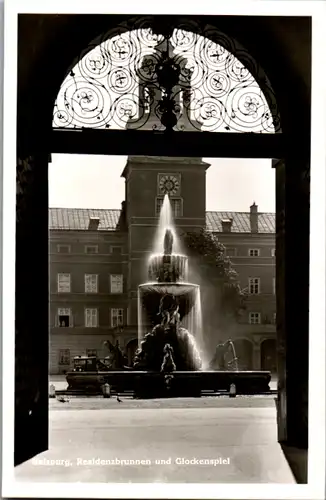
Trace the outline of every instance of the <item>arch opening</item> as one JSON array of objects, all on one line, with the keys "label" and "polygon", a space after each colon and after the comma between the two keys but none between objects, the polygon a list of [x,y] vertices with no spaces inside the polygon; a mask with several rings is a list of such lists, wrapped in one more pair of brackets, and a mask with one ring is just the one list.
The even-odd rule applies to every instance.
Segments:
[{"label": "arch opening", "polygon": [[261,366],[262,370],[270,371],[273,375],[277,373],[277,360],[276,339],[264,339],[261,344]]},{"label": "arch opening", "polygon": [[134,24],[122,25],[93,41],[74,63],[62,84],[54,105],[53,128],[136,129],[163,131],[169,128],[178,131],[281,133],[280,119],[273,90],[267,76],[246,50],[237,42],[211,26],[199,29],[194,22],[176,24],[167,36],[156,33],[146,20],[142,21],[137,18]]},{"label": "arch opening", "polygon": [[238,367],[240,371],[253,370],[253,347],[252,342],[246,339],[236,339],[232,342],[234,342],[235,347],[236,355],[238,359]]}]

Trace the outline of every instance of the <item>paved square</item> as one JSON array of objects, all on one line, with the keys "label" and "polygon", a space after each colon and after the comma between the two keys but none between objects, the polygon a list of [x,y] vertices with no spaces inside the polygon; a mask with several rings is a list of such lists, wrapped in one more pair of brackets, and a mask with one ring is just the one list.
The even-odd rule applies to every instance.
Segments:
[{"label": "paved square", "polygon": [[[24,481],[47,482],[148,482],[269,483],[296,483],[277,441],[275,404],[273,398],[239,398],[234,399],[224,398],[214,398],[138,401],[126,398],[120,404],[114,399],[91,398],[83,399],[71,398],[70,403],[61,403],[55,400],[50,400],[50,449],[37,456],[37,462],[33,459],[16,468],[16,479]],[[144,461],[138,465],[131,464],[133,460]]]}]

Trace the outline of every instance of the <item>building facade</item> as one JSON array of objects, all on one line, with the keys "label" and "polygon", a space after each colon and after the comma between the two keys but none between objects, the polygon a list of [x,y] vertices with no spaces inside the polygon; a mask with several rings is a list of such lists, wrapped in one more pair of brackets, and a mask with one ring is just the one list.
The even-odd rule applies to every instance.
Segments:
[{"label": "building facade", "polygon": [[275,214],[258,213],[258,206],[253,204],[247,213],[206,212],[206,171],[210,165],[199,158],[129,157],[122,175],[125,179],[125,199],[120,210],[105,210],[50,208],[49,213],[50,241],[50,373],[64,373],[72,367],[73,357],[82,354],[96,354],[99,358],[108,355],[103,341],[118,342],[126,352],[130,363],[138,343],[138,330],[137,293],[138,285],[146,280],[146,264],[148,256],[152,252],[158,225],[158,218],[165,193],[169,194],[177,231],[181,233],[205,229],[217,234],[219,241],[224,244],[226,251],[239,275],[241,289],[248,289],[249,295],[245,310],[237,322],[224,332],[215,332],[213,327],[203,333],[207,335],[208,356],[218,342],[231,338],[235,343],[240,365],[243,369],[267,369],[276,372],[276,331],[275,324],[276,312],[275,289]]}]

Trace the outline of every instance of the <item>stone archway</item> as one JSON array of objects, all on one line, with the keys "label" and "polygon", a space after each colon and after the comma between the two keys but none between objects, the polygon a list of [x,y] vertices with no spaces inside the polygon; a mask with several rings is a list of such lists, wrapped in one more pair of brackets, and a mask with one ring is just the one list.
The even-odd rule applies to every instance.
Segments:
[{"label": "stone archway", "polygon": [[261,347],[261,370],[271,371],[274,376],[277,371],[277,361],[276,357],[277,353],[276,339],[266,339],[261,342],[260,348]]},{"label": "stone archway", "polygon": [[247,339],[235,339],[234,342],[235,349],[238,360],[238,366],[239,370],[253,370],[253,345],[251,341]]},{"label": "stone archway", "polygon": [[[277,242],[276,261],[278,277],[277,292],[278,312],[277,341],[279,376],[278,424],[280,441],[296,446],[307,447],[308,440],[307,415],[308,374],[309,232],[310,142],[310,102],[311,46],[310,38],[311,19],[246,17],[246,24],[240,16],[206,17],[201,22],[212,23],[239,39],[264,67],[271,80],[281,112],[284,140],[264,134],[208,134],[192,132],[190,141],[186,133],[179,133],[169,138],[148,132],[145,137],[142,131],[122,131],[122,135],[109,135],[105,129],[96,142],[92,133],[73,133],[59,141],[60,133],[55,135],[52,130],[53,106],[60,85],[72,60],[99,32],[116,23],[114,16],[71,16],[23,15],[19,18],[18,41],[17,179],[16,270],[16,364],[15,465],[46,449],[48,445],[48,389],[47,385],[48,353],[48,339],[44,333],[48,328],[48,283],[47,168],[50,154],[56,152],[111,154],[142,154],[227,156],[237,151],[238,156],[285,158],[276,168],[277,196]],[[34,307],[35,296],[40,297],[39,327],[36,332],[30,310]],[[31,238],[34,242],[34,250],[26,267],[26,247]],[[35,103],[41,103],[42,113],[35,113]],[[170,19],[161,19],[161,25],[171,25]],[[297,274],[296,261],[301,261],[301,271]],[[27,378],[34,382],[27,387],[23,382]],[[63,49],[58,58],[58,39]],[[295,227],[300,219],[300,233]],[[304,36],[297,38],[298,29]],[[39,277],[35,281],[35,268]],[[38,351],[32,348],[37,343]]]},{"label": "stone archway", "polygon": [[169,131],[195,131],[244,133],[281,133],[281,121],[274,92],[267,75],[246,49],[236,40],[209,24],[199,23],[192,19],[180,19],[170,26],[157,23],[148,16],[137,16],[94,39],[73,62],[67,75],[62,83],[54,105],[53,129],[119,129]]}]

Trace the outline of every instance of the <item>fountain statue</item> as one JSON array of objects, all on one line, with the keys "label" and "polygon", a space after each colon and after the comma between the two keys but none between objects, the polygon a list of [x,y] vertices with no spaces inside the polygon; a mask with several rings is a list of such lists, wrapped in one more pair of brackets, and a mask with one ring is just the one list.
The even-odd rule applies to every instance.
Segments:
[{"label": "fountain statue", "polygon": [[126,356],[121,351],[118,340],[114,346],[109,339],[102,344],[109,350],[109,355],[105,357],[105,362],[106,360],[105,366],[102,362],[101,364],[104,365],[105,369],[112,370],[129,370],[128,363]]},{"label": "fountain statue", "polygon": [[217,344],[214,356],[209,364],[209,368],[215,370],[238,371],[238,357],[237,359],[234,343],[229,338],[225,343]]},{"label": "fountain statue", "polygon": [[[201,359],[194,338],[187,329],[181,326],[178,310],[179,308],[177,298],[172,295],[165,293],[161,298],[160,303],[159,314],[161,321],[153,328],[151,332],[146,334],[140,345],[140,348],[136,351],[134,363],[134,369],[156,371],[178,371],[199,370],[201,367]],[[173,370],[169,369],[173,366]]]},{"label": "fountain statue", "polygon": [[139,286],[139,297],[149,318],[156,322],[151,332],[147,333],[140,342],[140,346],[135,355],[134,364],[134,369],[164,372],[200,370],[202,364],[198,348],[193,334],[183,326],[181,320],[188,315],[198,299],[198,285],[185,282],[187,270],[187,256],[173,253],[173,234],[171,229],[167,228],[165,232],[163,246],[164,253],[152,255],[149,262],[149,282]]},{"label": "fountain statue", "polygon": [[165,233],[164,240],[164,255],[170,255],[172,254],[173,240],[173,235],[171,230],[169,229],[167,229]]}]

